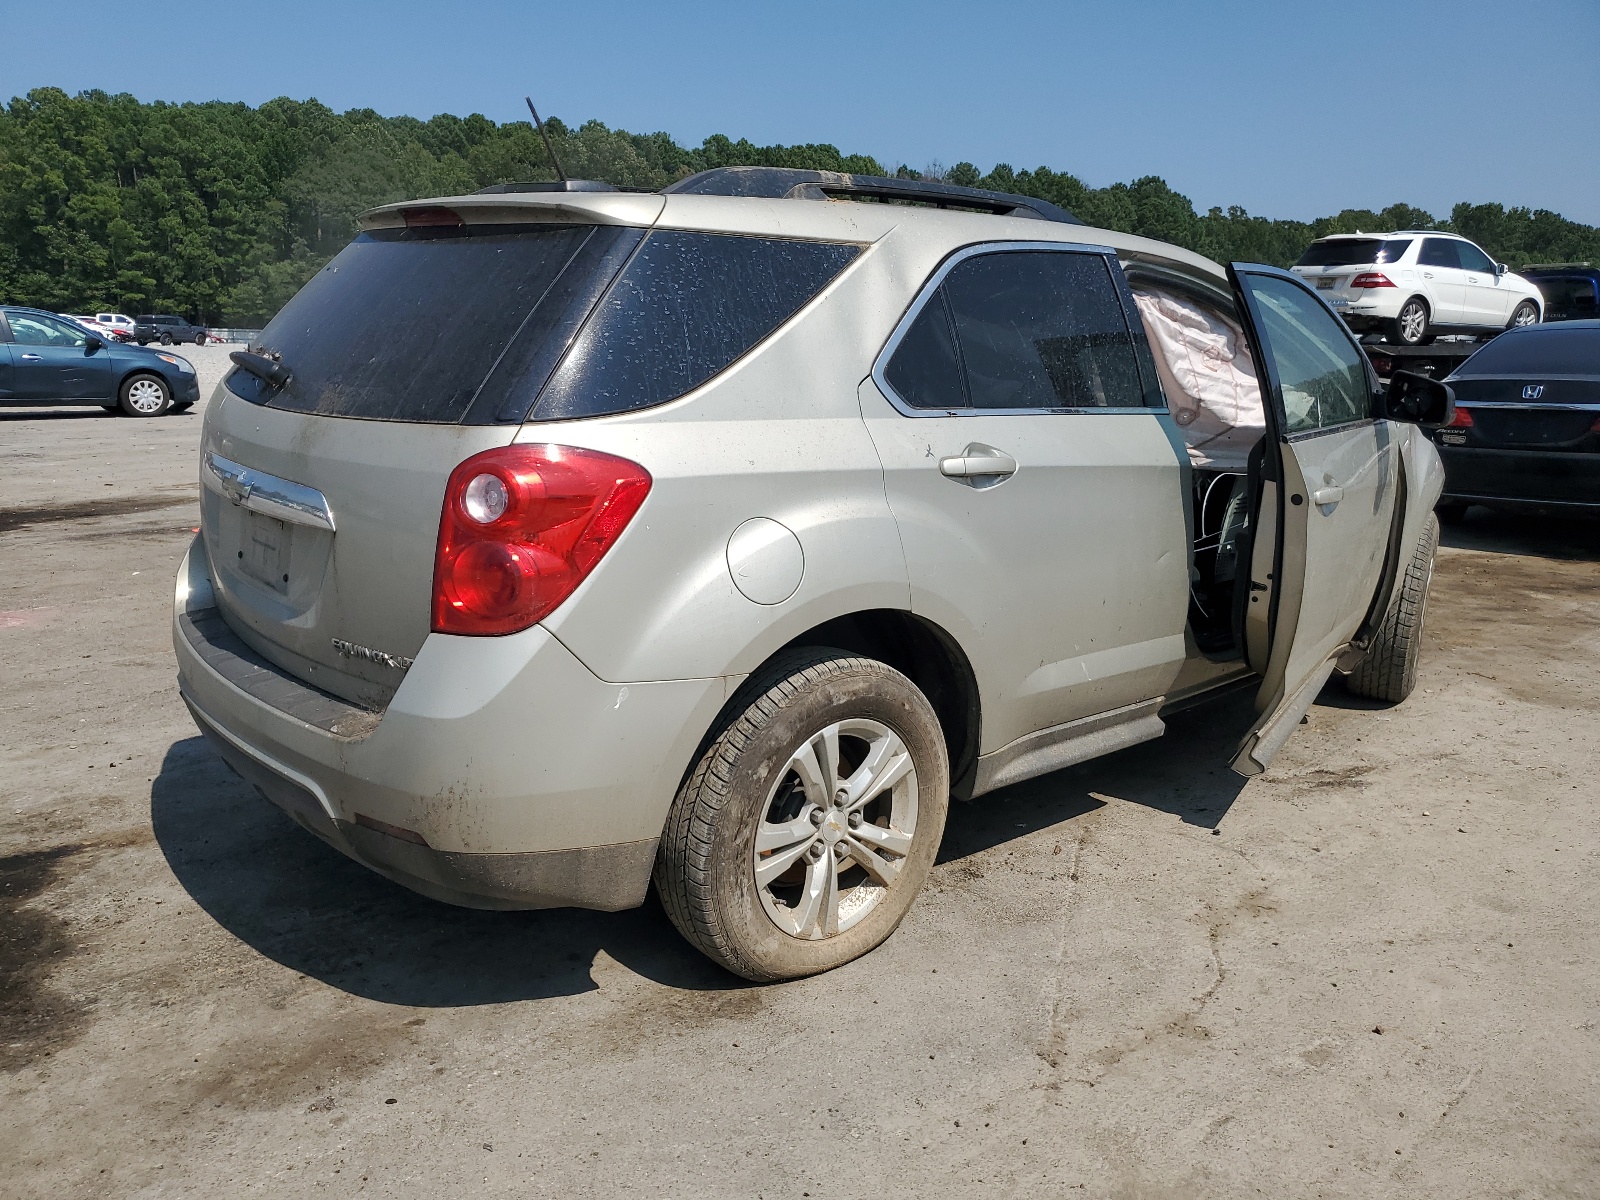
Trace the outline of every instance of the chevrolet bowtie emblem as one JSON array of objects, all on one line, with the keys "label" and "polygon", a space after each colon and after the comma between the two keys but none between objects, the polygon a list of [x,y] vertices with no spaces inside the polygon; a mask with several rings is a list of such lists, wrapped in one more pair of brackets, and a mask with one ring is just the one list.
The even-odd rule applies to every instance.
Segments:
[{"label": "chevrolet bowtie emblem", "polygon": [[249,483],[244,483],[234,479],[224,479],[222,483],[224,492],[235,506],[241,505],[250,497],[254,486],[253,482]]}]

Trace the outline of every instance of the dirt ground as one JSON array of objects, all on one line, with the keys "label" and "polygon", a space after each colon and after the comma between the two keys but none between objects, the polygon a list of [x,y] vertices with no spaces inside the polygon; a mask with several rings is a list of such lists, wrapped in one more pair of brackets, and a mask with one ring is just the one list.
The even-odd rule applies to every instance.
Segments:
[{"label": "dirt ground", "polygon": [[[1600,527],[1472,514],[1440,550],[1419,691],[1398,708],[1371,707],[1330,688],[1268,774],[1247,784],[1225,771],[1226,751],[1251,718],[1247,699],[1175,716],[1165,739],[957,807],[932,884],[895,938],[868,958],[816,980],[756,989],[720,973],[682,944],[655,906],[623,914],[467,912],[423,900],[339,857],[258,798],[204,747],[176,694],[168,629],[173,572],[197,522],[195,467],[200,410],[151,422],[72,412],[0,412],[0,1122],[0,1191],[9,1197],[374,1195],[837,1197],[986,1195],[1144,1197],[1592,1197],[1600,1192],[1600,783]],[[185,351],[215,380],[223,350]]]}]

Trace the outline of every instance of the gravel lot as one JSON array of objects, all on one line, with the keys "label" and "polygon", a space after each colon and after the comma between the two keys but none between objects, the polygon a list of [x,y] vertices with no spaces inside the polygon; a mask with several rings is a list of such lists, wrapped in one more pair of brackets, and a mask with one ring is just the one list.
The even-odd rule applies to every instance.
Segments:
[{"label": "gravel lot", "polygon": [[[899,934],[868,959],[812,981],[756,989],[720,973],[681,943],[655,906],[624,914],[465,912],[423,900],[340,858],[254,795],[205,749],[175,692],[168,625],[173,572],[197,522],[194,479],[202,405],[185,415],[144,422],[88,411],[0,410],[0,1156],[8,1197],[332,1195],[698,1196],[1593,1197],[1600,1186],[1600,844],[1595,821],[1600,705],[1600,527],[1503,518],[1476,510],[1440,551],[1420,690],[1393,710],[1356,703],[1332,687],[1268,774],[1247,784],[1225,771],[1226,751],[1250,720],[1248,700],[1181,714],[1163,740],[1013,788],[953,812],[941,867]],[[214,381],[225,349],[184,350]]]}]

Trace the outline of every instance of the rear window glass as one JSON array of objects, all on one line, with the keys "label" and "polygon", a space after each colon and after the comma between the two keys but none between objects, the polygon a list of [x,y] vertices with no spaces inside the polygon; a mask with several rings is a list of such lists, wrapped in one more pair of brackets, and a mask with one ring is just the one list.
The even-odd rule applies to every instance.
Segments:
[{"label": "rear window glass", "polygon": [[1483,376],[1540,377],[1565,375],[1600,376],[1600,328],[1563,328],[1558,326],[1503,333],[1479,350],[1456,370],[1455,374],[1462,377]]},{"label": "rear window glass", "polygon": [[735,362],[806,304],[859,254],[857,245],[677,231],[653,231],[605,297],[540,398],[533,415],[541,421],[627,412],[660,404],[693,390]]},{"label": "rear window glass", "polygon": [[1339,266],[1396,263],[1405,253],[1413,239],[1337,239],[1313,243],[1296,263],[1300,266]]},{"label": "rear window glass", "polygon": [[292,378],[282,391],[270,391],[254,376],[236,368],[226,379],[229,389],[244,398],[273,407],[322,415],[414,422],[484,424],[521,419],[586,314],[642,234],[634,229],[581,225],[484,225],[375,231],[362,234],[300,290],[261,333],[254,346],[279,355]]}]

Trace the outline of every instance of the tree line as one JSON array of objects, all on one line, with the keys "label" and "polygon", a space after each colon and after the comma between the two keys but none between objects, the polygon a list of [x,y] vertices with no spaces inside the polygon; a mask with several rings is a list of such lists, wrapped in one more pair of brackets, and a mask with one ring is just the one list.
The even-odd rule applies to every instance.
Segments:
[{"label": "tree line", "polygon": [[[492,183],[554,179],[547,153],[530,121],[497,124],[483,116],[384,117],[367,108],[336,113],[316,100],[276,99],[255,108],[241,103],[143,103],[128,95],[40,88],[0,109],[0,301],[63,311],[174,311],[211,324],[259,326],[352,236],[360,212],[393,200],[469,192]],[[633,134],[592,120],[574,127],[552,118],[545,124],[568,176],[654,189],[709,167],[766,164],[937,180],[1032,195],[1065,207],[1090,224],[1174,242],[1215,259],[1291,264],[1314,238],[1339,231],[1435,228],[1460,232],[1514,268],[1543,261],[1600,261],[1600,230],[1541,209],[1460,203],[1443,219],[1403,203],[1379,211],[1348,209],[1310,222],[1256,218],[1237,206],[1197,213],[1190,201],[1155,175],[1098,189],[1048,167],[1020,171],[1002,163],[985,173],[969,162],[915,170],[821,144],[759,146],[717,134],[688,149],[665,133]]]}]

